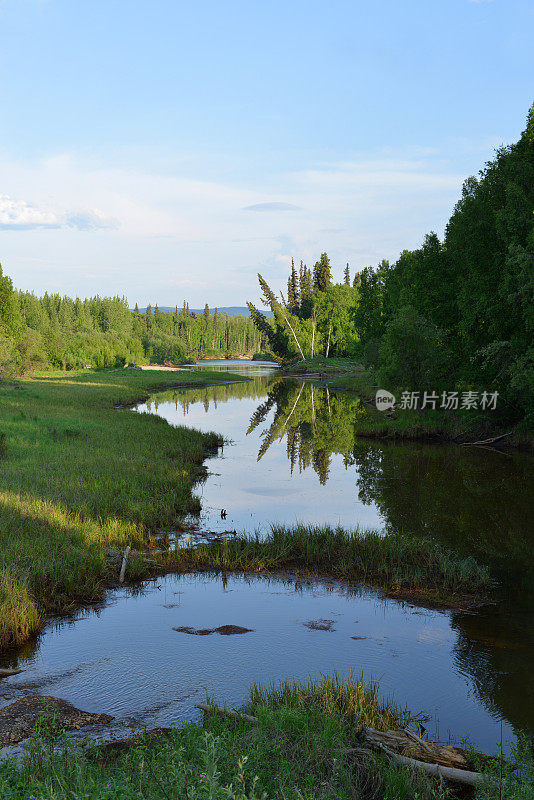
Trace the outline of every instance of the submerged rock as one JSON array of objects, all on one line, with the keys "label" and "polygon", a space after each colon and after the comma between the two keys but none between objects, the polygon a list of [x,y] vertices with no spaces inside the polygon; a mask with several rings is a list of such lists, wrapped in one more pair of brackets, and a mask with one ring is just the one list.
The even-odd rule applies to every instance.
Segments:
[{"label": "submerged rock", "polygon": [[81,711],[64,700],[47,696],[31,695],[14,702],[0,710],[0,747],[15,744],[25,739],[31,735],[38,720],[48,713],[56,726],[64,730],[76,730],[84,726],[92,724],[106,724],[114,718],[108,714],[93,713]]},{"label": "submerged rock", "polygon": [[193,635],[209,635],[213,633],[217,633],[221,635],[227,635],[242,634],[253,631],[253,629],[248,629],[240,626],[232,625],[224,625],[217,628],[209,629],[195,629],[191,627],[184,626],[172,628],[173,630]]},{"label": "submerged rock", "polygon": [[312,630],[333,631],[334,620],[326,619],[319,619],[308,621],[303,623],[305,627],[310,628],[308,629]]}]

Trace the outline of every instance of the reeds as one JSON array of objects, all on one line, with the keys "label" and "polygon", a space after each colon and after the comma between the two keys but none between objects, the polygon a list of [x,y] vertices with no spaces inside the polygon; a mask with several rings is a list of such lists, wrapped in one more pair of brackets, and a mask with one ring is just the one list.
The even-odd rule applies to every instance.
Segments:
[{"label": "reeds", "polygon": [[297,524],[293,527],[275,525],[264,539],[259,536],[236,536],[223,542],[208,543],[199,547],[179,550],[171,558],[178,569],[249,570],[304,569],[317,573],[328,574],[382,587],[394,592],[426,595],[438,602],[442,600],[453,603],[454,597],[477,597],[487,592],[491,584],[488,567],[479,564],[472,558],[461,557],[434,541],[404,534],[383,535],[379,532]]}]

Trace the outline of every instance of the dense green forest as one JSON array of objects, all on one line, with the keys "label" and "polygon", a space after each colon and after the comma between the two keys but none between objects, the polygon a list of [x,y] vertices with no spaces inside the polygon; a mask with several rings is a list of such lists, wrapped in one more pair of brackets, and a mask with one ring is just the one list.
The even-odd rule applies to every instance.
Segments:
[{"label": "dense green forest", "polygon": [[286,358],[307,358],[315,354],[359,356],[384,388],[391,390],[499,392],[500,417],[509,422],[525,420],[530,428],[534,422],[534,105],[528,114],[527,127],[517,143],[499,149],[478,176],[467,179],[441,241],[434,232],[426,236],[420,249],[403,251],[394,264],[384,261],[357,274],[351,283],[347,264],[344,283],[333,284],[328,255],[324,252],[312,271],[302,264],[297,272],[293,264],[286,294],[277,298],[260,274],[259,279],[264,301],[274,313],[274,325],[250,303],[252,318],[274,352]]},{"label": "dense green forest", "polygon": [[243,315],[232,316],[205,308],[203,313],[190,312],[187,304],[173,312],[162,312],[156,307],[148,306],[144,314],[130,310],[124,298],[95,297],[83,300],[46,294],[40,298],[31,293],[14,290],[10,278],[3,275],[0,267],[0,370],[5,373],[20,374],[43,368],[73,369],[88,365],[97,368],[123,365],[127,363],[174,363],[206,356],[223,357],[256,353],[262,349],[262,335],[255,328],[250,318]]}]

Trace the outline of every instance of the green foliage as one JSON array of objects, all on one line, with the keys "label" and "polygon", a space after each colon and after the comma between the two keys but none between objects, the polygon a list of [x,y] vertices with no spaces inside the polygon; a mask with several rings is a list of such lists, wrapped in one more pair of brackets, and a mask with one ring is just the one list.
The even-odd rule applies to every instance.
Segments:
[{"label": "green foliage", "polygon": [[407,306],[400,309],[391,319],[387,325],[379,348],[379,372],[382,383],[385,387],[391,387],[414,390],[424,386],[430,391],[442,387],[450,357],[445,344],[445,336],[433,323],[423,317],[412,307]]},{"label": "green foliage", "polygon": [[474,763],[476,768],[484,774],[486,779],[477,789],[474,796],[475,800],[534,800],[534,758],[531,745],[526,736],[520,734],[516,743],[512,741],[509,756],[502,755],[490,761],[478,754],[475,749],[470,749],[470,756]]},{"label": "green foliage", "polygon": [[314,357],[319,352],[336,356],[352,354],[356,348],[358,337],[351,324],[351,314],[357,298],[357,290],[347,283],[348,265],[345,271],[345,283],[332,284],[330,260],[324,252],[314,267],[313,282],[311,272],[301,261],[299,277],[292,260],[291,273],[288,279],[288,298],[286,302],[282,294],[279,301],[263,277],[258,273],[263,302],[271,309],[274,318],[271,324],[251,303],[247,304],[251,312],[252,320],[258,331],[267,341],[272,351],[282,359]]},{"label": "green foliage", "polygon": [[331,285],[332,275],[330,261],[326,252],[321,254],[320,259],[314,266],[313,273],[313,286],[315,291],[324,291]]},{"label": "green foliage", "polygon": [[14,292],[9,278],[3,277],[0,267],[0,374],[31,374],[34,370],[49,367],[70,370],[86,366],[102,368],[123,366],[128,363],[178,363],[206,356],[219,357],[237,355],[249,355],[269,345],[270,326],[259,333],[250,317],[211,313],[206,303],[203,314],[190,313],[186,303],[182,313],[175,312],[165,313],[149,305],[143,315],[138,308],[131,313],[124,297],[102,298],[98,296],[84,300],[45,294],[41,299],[28,292]]}]

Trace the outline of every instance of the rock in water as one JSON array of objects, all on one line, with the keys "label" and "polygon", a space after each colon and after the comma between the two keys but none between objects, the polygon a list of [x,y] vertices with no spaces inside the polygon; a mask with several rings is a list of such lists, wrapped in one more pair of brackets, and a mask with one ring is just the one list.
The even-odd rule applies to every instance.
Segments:
[{"label": "rock in water", "polygon": [[48,713],[58,727],[64,730],[76,730],[86,725],[93,724],[106,724],[114,718],[108,714],[93,713],[81,711],[64,700],[46,696],[30,695],[16,701],[0,710],[0,746],[7,746],[15,744],[30,736],[34,729],[36,723],[44,714]]}]

